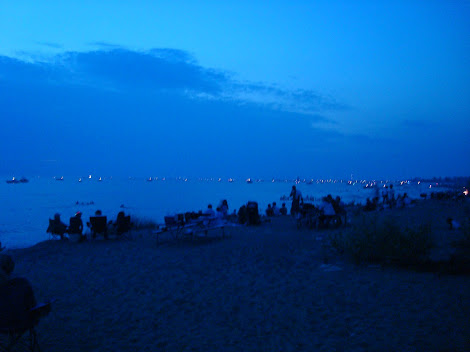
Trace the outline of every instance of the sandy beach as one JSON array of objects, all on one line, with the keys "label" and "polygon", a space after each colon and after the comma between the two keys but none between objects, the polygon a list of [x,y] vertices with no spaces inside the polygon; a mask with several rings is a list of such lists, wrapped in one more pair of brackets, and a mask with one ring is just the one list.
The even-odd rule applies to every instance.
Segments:
[{"label": "sandy beach", "polygon": [[[330,230],[297,229],[290,217],[280,217],[256,227],[239,226],[227,229],[228,238],[176,243],[171,242],[157,246],[155,236],[145,232],[134,233],[127,239],[73,243],[66,241],[47,241],[30,248],[6,251],[16,260],[15,275],[28,278],[32,284],[38,301],[56,299],[51,314],[40,322],[38,329],[41,348],[45,351],[399,351],[470,351],[470,281],[467,276],[442,275],[371,265],[358,266],[329,250],[327,240]],[[410,209],[392,211],[414,213],[417,218],[436,208],[428,202]],[[448,238],[444,214],[440,213],[433,225],[440,237]]]}]

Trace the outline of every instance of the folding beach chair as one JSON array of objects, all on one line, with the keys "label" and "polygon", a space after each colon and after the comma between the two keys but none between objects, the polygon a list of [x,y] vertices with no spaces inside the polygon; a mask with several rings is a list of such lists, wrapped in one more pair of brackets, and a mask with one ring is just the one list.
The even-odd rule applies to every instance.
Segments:
[{"label": "folding beach chair", "polygon": [[157,246],[159,244],[161,235],[166,233],[171,235],[174,240],[178,240],[183,236],[186,229],[185,216],[184,214],[178,214],[174,216],[164,216],[165,225],[153,233],[156,235],[157,242]]},{"label": "folding beach chair", "polygon": [[15,278],[0,286],[0,351],[10,351],[17,350],[17,347],[31,351],[40,351],[37,333],[35,328],[41,318],[47,315],[51,310],[51,302],[46,303],[36,304],[32,288],[29,282],[23,278]]},{"label": "folding beach chair", "polygon": [[248,221],[248,225],[258,225],[261,223],[258,208],[258,203],[253,201],[249,201],[246,206],[247,217]]},{"label": "folding beach chair", "polygon": [[310,203],[303,203],[300,207],[298,214],[297,221],[297,227],[300,228],[304,225],[312,229],[313,228],[317,227],[318,223],[318,218],[320,214],[319,210],[312,204]]},{"label": "folding beach chair", "polygon": [[62,239],[66,231],[66,227],[60,224],[56,224],[56,223],[53,219],[49,219],[49,225],[46,231],[46,232],[50,234],[51,237],[60,236],[61,240]]},{"label": "folding beach chair", "polygon": [[118,218],[116,221],[116,234],[120,236],[129,231],[130,231],[132,225],[130,217],[130,215],[129,215],[122,218]]},{"label": "folding beach chair", "polygon": [[106,239],[108,238],[107,227],[107,217],[105,216],[93,216],[95,217],[90,217],[90,225],[92,236],[92,238],[97,238],[95,237],[99,234],[103,234],[104,238]]},{"label": "folding beach chair", "polygon": [[214,230],[221,229],[222,238],[226,237],[225,236],[225,227],[229,226],[226,220],[211,216],[202,216],[195,221],[191,223],[191,232],[188,232],[193,236],[202,233],[207,237],[210,230]]},{"label": "folding beach chair", "polygon": [[80,221],[82,220],[76,217],[71,217],[69,222],[70,224],[67,231],[70,234],[77,234],[82,235],[82,230],[80,230]]}]

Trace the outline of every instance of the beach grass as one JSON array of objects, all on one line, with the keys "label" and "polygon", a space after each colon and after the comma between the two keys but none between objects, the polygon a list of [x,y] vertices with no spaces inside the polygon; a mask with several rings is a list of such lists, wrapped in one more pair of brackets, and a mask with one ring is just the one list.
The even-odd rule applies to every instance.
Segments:
[{"label": "beach grass", "polygon": [[375,214],[363,214],[355,218],[351,229],[347,229],[343,232],[335,233],[331,235],[331,242],[335,249],[344,254],[349,256],[357,263],[386,263],[392,261],[401,265],[413,265],[425,262],[428,258],[430,250],[435,246],[431,231],[431,225],[428,223],[421,223],[413,225],[401,226],[397,219],[390,217],[380,217]]}]

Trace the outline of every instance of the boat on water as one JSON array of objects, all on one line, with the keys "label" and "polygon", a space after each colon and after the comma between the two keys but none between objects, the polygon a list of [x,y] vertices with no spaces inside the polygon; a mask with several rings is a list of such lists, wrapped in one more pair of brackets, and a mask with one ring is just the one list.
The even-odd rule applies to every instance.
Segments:
[{"label": "boat on water", "polygon": [[63,181],[64,179],[64,177],[62,176],[60,177],[55,177],[55,180],[58,181]]},{"label": "boat on water", "polygon": [[246,181],[246,183],[250,183],[248,184],[253,183],[253,180],[250,178],[248,178]]},{"label": "boat on water", "polygon": [[29,180],[23,177],[20,179],[19,180],[14,177],[10,180],[6,180],[6,183],[11,184],[24,183],[28,183],[29,181]]}]

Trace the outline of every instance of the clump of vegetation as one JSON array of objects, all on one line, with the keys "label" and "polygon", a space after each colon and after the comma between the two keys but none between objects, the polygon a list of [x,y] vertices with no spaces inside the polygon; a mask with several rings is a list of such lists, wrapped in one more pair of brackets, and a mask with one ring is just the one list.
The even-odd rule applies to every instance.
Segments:
[{"label": "clump of vegetation", "polygon": [[424,263],[428,260],[430,250],[434,244],[433,238],[431,232],[431,226],[428,224],[422,224],[415,226],[408,226],[402,227],[398,222],[391,218],[383,218],[362,215],[364,216],[357,218],[354,224],[350,230],[346,232],[333,234],[330,240],[332,245],[338,252],[349,256],[357,263],[392,263],[406,266]]},{"label": "clump of vegetation", "polygon": [[454,273],[470,273],[470,219],[468,216],[466,220],[462,225],[461,232],[462,230],[462,238],[454,243],[455,253],[451,256],[450,263],[450,270]]}]

